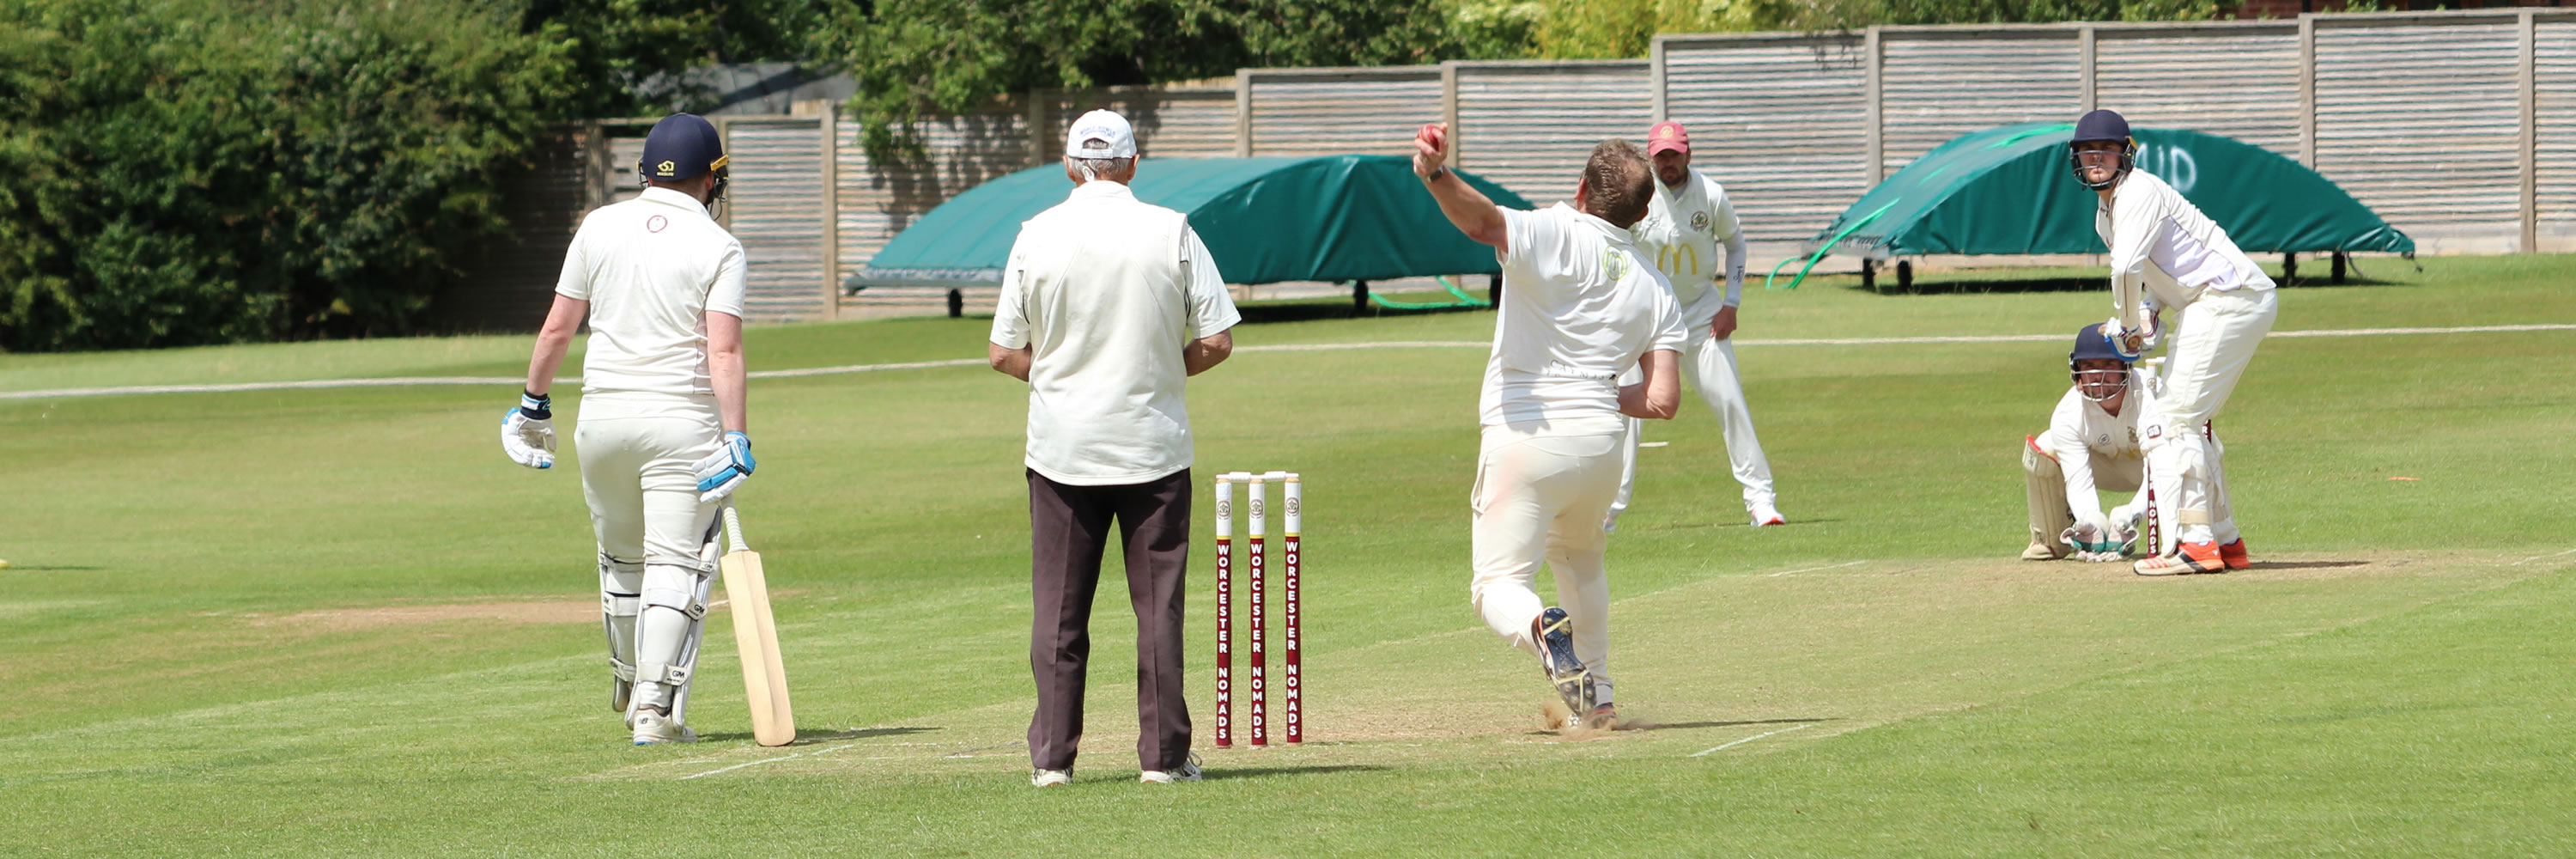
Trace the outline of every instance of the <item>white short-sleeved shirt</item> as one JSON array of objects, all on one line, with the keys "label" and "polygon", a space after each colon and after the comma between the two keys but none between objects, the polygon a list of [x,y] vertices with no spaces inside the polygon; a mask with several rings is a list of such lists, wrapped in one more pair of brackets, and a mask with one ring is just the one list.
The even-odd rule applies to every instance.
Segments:
[{"label": "white short-sleeved shirt", "polygon": [[1682,351],[1686,342],[1679,309],[1664,278],[1636,248],[1630,232],[1561,203],[1538,212],[1504,208],[1507,242],[1498,252],[1505,283],[1479,406],[1481,423],[1555,434],[1615,432],[1625,427],[1618,409],[1616,378],[1652,350]]},{"label": "white short-sleeved shirt", "polygon": [[1065,201],[1024,222],[1007,262],[989,341],[1005,348],[1033,347],[1025,465],[1054,482],[1075,485],[1127,485],[1159,479],[1192,465],[1195,453],[1183,396],[1187,377],[1182,351],[1190,341],[1226,331],[1240,321],[1215,262],[1182,213],[1136,200],[1127,185],[1105,180],[1083,183]]},{"label": "white short-sleeved shirt", "polygon": [[2130,330],[2142,330],[2159,307],[2183,308],[2208,291],[2275,288],[2275,283],[2208,217],[2162,179],[2141,170],[2132,170],[2119,182],[2108,204],[2097,206],[2096,230],[2108,249],[2116,318]]},{"label": "white short-sleeved shirt", "polygon": [[1741,225],[1721,184],[1692,168],[1679,189],[1670,188],[1657,181],[1648,214],[1632,228],[1638,249],[1666,276],[1682,308],[1686,327],[1704,327],[1726,303],[1726,295],[1714,285],[1721,272],[1721,249],[1740,235]]},{"label": "white short-sleeved shirt", "polygon": [[583,371],[585,394],[640,393],[700,398],[713,396],[706,349],[705,312],[742,316],[747,273],[742,245],[710,216],[705,206],[682,192],[664,188],[648,188],[637,198],[602,207],[586,215],[571,244],[555,291],[562,296],[589,301],[590,334]]},{"label": "white short-sleeved shirt", "polygon": [[2070,386],[2054,408],[2047,432],[2035,440],[2035,445],[2055,458],[2066,481],[2069,506],[2079,522],[2099,521],[2104,515],[2095,491],[2097,481],[2092,472],[2094,458],[2123,463],[2144,462],[2139,431],[2140,417],[2155,408],[2148,374],[2132,369],[2128,391],[2119,415],[2108,414],[2101,406],[2083,398],[2078,386]]}]

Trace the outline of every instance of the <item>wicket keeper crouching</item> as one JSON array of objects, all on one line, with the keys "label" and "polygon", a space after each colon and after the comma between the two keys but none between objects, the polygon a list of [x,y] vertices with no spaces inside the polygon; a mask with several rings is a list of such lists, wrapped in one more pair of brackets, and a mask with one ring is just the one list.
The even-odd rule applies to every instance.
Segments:
[{"label": "wicket keeper crouching", "polygon": [[[2138,516],[2145,510],[2144,463],[2138,428],[2140,415],[2153,408],[2151,378],[2113,351],[2097,323],[2080,329],[2067,360],[2073,383],[2060,399],[2043,434],[2026,438],[2021,451],[2027,482],[2031,542],[2021,558],[2043,562],[2072,555],[2088,562],[2119,561],[2136,535]],[[2132,500],[2105,513],[2095,490],[2136,493]]]},{"label": "wicket keeper crouching", "polygon": [[684,715],[717,560],[715,521],[724,500],[754,468],[747,434],[741,320],[746,271],[742,245],[710,216],[726,182],[728,163],[715,128],[701,117],[680,113],[658,122],[648,135],[639,172],[649,185],[638,198],[597,209],[585,217],[568,252],[551,310],[535,345],[521,406],[506,413],[501,435],[506,453],[523,466],[551,468],[555,444],[549,390],[574,332],[587,315],[592,329],[584,365],[584,398],[577,430],[584,488],[597,540],[602,609],[612,668],[611,707],[624,713],[635,745],[694,741]]}]

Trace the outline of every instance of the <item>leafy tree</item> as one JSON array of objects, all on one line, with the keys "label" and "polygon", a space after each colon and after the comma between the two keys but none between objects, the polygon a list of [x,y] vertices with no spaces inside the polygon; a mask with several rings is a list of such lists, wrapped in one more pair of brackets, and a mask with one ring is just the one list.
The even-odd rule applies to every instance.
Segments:
[{"label": "leafy tree", "polygon": [[571,88],[566,39],[553,29],[526,36],[512,15],[469,0],[270,2],[266,0],[19,0],[0,6],[0,153],[13,167],[0,173],[0,349],[122,348],[405,332],[469,250],[499,233],[497,178],[541,130],[548,94]]},{"label": "leafy tree", "polygon": [[820,0],[522,0],[521,30],[533,37],[552,27],[569,36],[575,85],[557,97],[551,110],[567,118],[655,115],[676,110],[708,109],[712,93],[689,91],[675,82],[680,72],[709,64],[801,60],[812,34],[829,18],[829,4]]},{"label": "leafy tree", "polygon": [[919,153],[912,126],[924,113],[968,111],[1009,93],[1044,88],[1073,88],[1152,83],[1230,75],[1239,67],[1416,64],[1444,59],[1441,50],[1449,25],[1444,5],[1428,0],[887,0],[842,5],[816,42],[817,53],[852,71],[861,87],[852,110],[877,121],[869,123],[866,144],[878,158]]}]

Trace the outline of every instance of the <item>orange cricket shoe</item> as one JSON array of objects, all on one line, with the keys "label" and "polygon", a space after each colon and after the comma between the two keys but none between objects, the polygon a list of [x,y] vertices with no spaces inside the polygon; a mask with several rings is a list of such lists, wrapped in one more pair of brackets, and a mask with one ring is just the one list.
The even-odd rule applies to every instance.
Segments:
[{"label": "orange cricket shoe", "polygon": [[2228,569],[2228,564],[2222,556],[2220,548],[2212,541],[2179,543],[2175,554],[2148,557],[2135,562],[2133,569],[2138,575],[2156,576],[2198,573],[2222,573]]},{"label": "orange cricket shoe", "polygon": [[2242,538],[2219,546],[2219,553],[2227,569],[2232,570],[2248,569],[2251,565],[2249,553]]}]

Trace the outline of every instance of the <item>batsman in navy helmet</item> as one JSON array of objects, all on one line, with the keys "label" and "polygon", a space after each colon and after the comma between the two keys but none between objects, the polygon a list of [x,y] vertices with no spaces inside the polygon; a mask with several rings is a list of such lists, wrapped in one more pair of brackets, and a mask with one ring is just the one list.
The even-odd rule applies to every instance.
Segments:
[{"label": "batsman in navy helmet", "polygon": [[741,337],[746,268],[743,246],[711,216],[726,184],[728,161],[714,125],[695,115],[679,114],[660,120],[648,135],[638,171],[646,188],[633,199],[601,207],[586,215],[567,254],[551,309],[535,344],[522,401],[506,414],[501,434],[505,453],[523,466],[551,468],[555,448],[550,389],[573,336],[587,317],[592,331],[586,351],[577,438],[584,491],[597,543],[596,562],[612,676],[610,701],[638,745],[694,740],[685,708],[718,556],[714,525],[722,506],[755,468],[747,434],[746,377]]},{"label": "batsman in navy helmet", "polygon": [[2154,405],[2138,416],[2150,500],[2149,533],[2157,537],[2133,569],[2142,576],[2222,572],[2251,565],[2228,502],[2222,459],[2212,423],[2240,380],[2278,312],[2274,282],[2205,214],[2163,179],[2136,167],[2139,146],[2124,117],[2110,110],[2096,110],[2078,119],[2068,146],[2075,179],[2097,194],[2096,231],[2109,250],[2112,316],[2097,328],[2106,348],[2118,358],[2135,362],[2162,339],[2161,313],[2170,309],[2176,316]]}]

